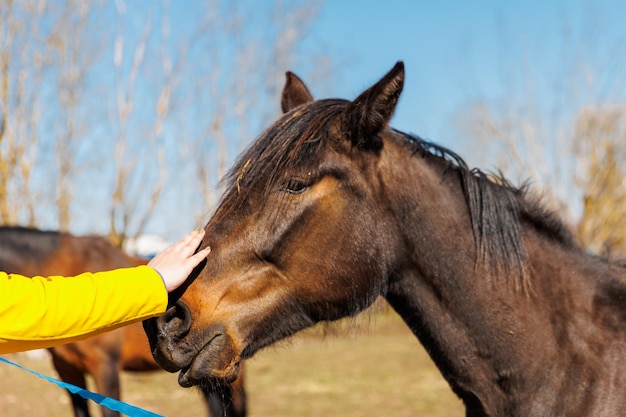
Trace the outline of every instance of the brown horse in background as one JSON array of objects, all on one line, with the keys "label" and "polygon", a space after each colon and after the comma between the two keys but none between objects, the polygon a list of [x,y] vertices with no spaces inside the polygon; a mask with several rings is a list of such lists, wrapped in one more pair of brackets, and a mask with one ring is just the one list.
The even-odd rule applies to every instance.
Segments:
[{"label": "brown horse in background", "polygon": [[[71,234],[20,227],[0,227],[0,270],[27,276],[74,276],[84,272],[95,272],[145,264],[146,259],[130,256],[112,245],[105,238],[97,236],[75,236]],[[86,389],[86,375],[91,375],[100,394],[120,400],[120,371],[143,372],[161,370],[153,358],[142,326],[140,322],[92,337],[84,341],[72,343],[49,349],[55,369],[63,381]],[[229,384],[223,384],[213,389],[202,389],[211,417],[244,417],[246,413],[246,400],[242,377]],[[70,393],[75,417],[89,417],[87,401],[78,395]],[[102,406],[103,417],[116,417],[120,414]]]},{"label": "brown horse in background", "polygon": [[617,416],[626,414],[626,268],[590,254],[576,243],[564,223],[521,188],[510,185],[503,177],[468,168],[462,158],[447,149],[388,126],[404,86],[404,66],[400,61],[383,77],[352,101],[339,99],[314,100],[304,82],[289,72],[281,100],[285,114],[262,133],[231,169],[219,207],[207,225],[203,245],[212,247],[210,260],[190,278],[166,314],[143,322],[158,363],[170,371],[180,371],[179,384],[188,386],[236,378],[241,361],[267,346],[318,322],[358,314],[381,296],[396,310],[427,351],[454,392],[464,401],[467,417]]}]

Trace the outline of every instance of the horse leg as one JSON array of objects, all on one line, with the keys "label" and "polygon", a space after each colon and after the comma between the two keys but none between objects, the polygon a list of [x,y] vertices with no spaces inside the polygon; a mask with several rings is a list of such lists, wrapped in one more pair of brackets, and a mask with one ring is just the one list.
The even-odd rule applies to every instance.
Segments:
[{"label": "horse leg", "polygon": [[[121,398],[120,391],[120,377],[117,360],[111,357],[100,361],[97,366],[97,367],[92,370],[91,374],[93,377],[98,393],[105,396],[118,400]],[[101,407],[103,417],[120,417],[119,413],[105,407]]]},{"label": "horse leg", "polygon": [[[52,356],[53,365],[62,381],[66,382],[79,387],[86,389],[86,380],[83,372],[64,360],[63,358],[55,354],[53,350],[49,350]],[[76,394],[69,393],[71,401],[75,417],[90,417],[87,400]]]}]

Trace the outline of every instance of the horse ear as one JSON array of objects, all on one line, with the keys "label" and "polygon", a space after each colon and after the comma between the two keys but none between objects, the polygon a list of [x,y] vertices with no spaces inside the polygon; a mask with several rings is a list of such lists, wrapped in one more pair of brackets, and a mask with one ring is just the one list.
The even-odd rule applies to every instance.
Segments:
[{"label": "horse ear", "polygon": [[365,91],[350,103],[346,111],[346,131],[355,146],[362,148],[379,149],[382,143],[377,136],[387,125],[392,116],[403,88],[405,72],[403,61],[398,61],[392,69],[374,85]]},{"label": "horse ear", "polygon": [[313,101],[313,97],[304,83],[300,78],[290,71],[286,71],[286,82],[282,93],[281,106],[283,113],[287,113],[294,108],[302,104]]}]

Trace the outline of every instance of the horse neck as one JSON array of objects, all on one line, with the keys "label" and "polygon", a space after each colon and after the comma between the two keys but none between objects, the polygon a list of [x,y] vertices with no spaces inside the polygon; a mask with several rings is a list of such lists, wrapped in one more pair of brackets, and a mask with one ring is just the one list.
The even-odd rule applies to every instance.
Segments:
[{"label": "horse neck", "polygon": [[396,279],[401,279],[406,275],[423,275],[433,288],[445,288],[448,281],[463,282],[452,278],[462,276],[470,277],[475,271],[475,245],[470,218],[463,193],[461,177],[442,160],[433,156],[415,156],[400,142],[391,142],[386,144],[382,155],[380,167],[386,195],[384,199],[392,206],[390,211],[395,218],[398,250],[399,255],[396,264],[401,265],[397,276],[391,277],[391,284]]},{"label": "horse neck", "polygon": [[[500,277],[476,266],[476,248],[461,181],[453,172],[444,175],[445,163],[432,158],[414,157],[411,169],[400,163],[389,177],[401,182],[399,176],[410,175],[410,179],[404,177],[405,188],[386,186],[398,194],[387,198],[398,203],[394,209],[402,223],[399,227],[405,252],[390,280],[386,298],[420,340],[452,388],[465,402],[469,415],[521,415],[520,410],[530,411],[530,405],[521,406],[517,403],[522,395],[539,389],[545,380],[545,367],[569,366],[563,359],[563,348],[573,348],[573,356],[578,354],[576,343],[597,336],[592,318],[584,315],[580,311],[593,311],[598,295],[598,285],[608,285],[603,298],[614,300],[626,295],[623,270],[616,269],[556,240],[548,238],[530,222],[521,222],[520,235],[526,249],[532,287],[527,295],[506,284],[506,277]],[[609,301],[608,320],[614,322],[626,317],[615,301]],[[591,380],[593,372],[581,367],[581,372],[587,372]],[[392,149],[388,149],[394,158],[400,156]],[[618,323],[621,332],[626,333],[623,324]],[[555,324],[555,317],[565,322]],[[545,402],[551,404],[556,400],[550,399]]]}]

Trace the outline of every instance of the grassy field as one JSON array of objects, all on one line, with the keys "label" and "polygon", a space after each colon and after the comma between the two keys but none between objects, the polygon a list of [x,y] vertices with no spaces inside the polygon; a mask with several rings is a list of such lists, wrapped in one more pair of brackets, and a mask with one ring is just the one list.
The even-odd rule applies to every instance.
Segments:
[{"label": "grassy field", "polygon": [[[329,417],[394,416],[448,417],[464,415],[462,404],[452,393],[416,339],[394,313],[378,308],[375,313],[367,313],[349,322],[343,322],[328,329],[316,328],[293,337],[279,345],[264,350],[248,361],[246,386],[248,394],[249,417],[325,416]],[[0,364],[0,415],[14,417],[39,416],[56,417],[72,415],[66,393],[52,384],[6,364]],[[141,374],[123,373],[122,378],[124,401],[169,417],[205,416],[207,412],[200,395],[195,389],[184,389],[177,385],[175,374],[158,372]],[[23,354],[6,356],[11,360],[50,376],[56,376],[45,353],[39,357]],[[93,417],[101,415],[94,406]]]}]

